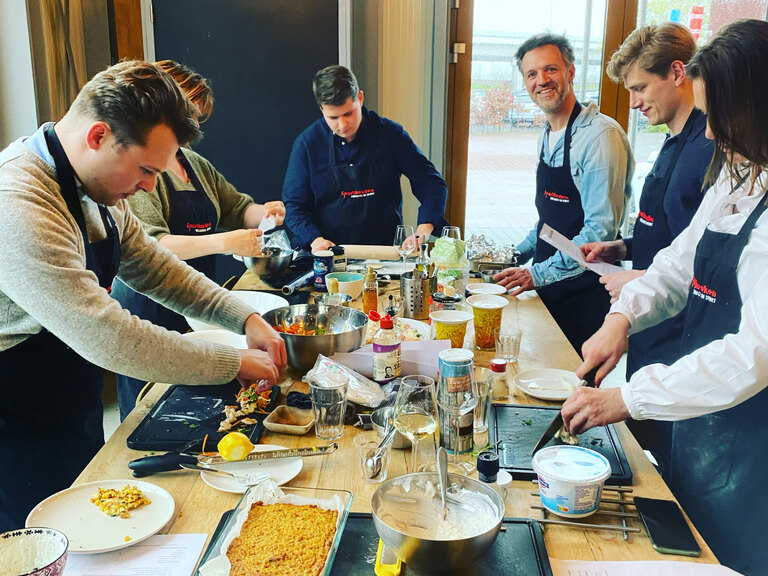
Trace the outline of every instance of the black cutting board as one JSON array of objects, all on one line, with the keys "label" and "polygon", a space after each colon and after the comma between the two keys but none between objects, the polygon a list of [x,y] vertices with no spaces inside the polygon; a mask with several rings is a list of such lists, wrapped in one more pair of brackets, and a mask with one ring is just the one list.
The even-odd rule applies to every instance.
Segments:
[{"label": "black cutting board", "polygon": [[[129,436],[126,442],[129,448],[137,450],[147,450],[170,451],[184,447],[185,450],[198,451],[202,448],[202,440],[208,434],[207,447],[215,447],[224,434],[218,431],[219,426],[224,417],[224,405],[237,405],[236,395],[240,388],[240,384],[236,380],[227,384],[200,386],[176,385],[169,387],[160,399]],[[258,420],[257,424],[245,427],[245,432],[255,445],[263,434],[263,420],[267,414],[255,414],[250,417]],[[273,408],[280,394],[279,387],[274,387],[272,393],[269,410]],[[199,445],[189,444],[195,440],[199,440]]]},{"label": "black cutting board", "polygon": [[[501,574],[508,576],[553,576],[540,525],[536,520],[505,518],[503,524],[506,528],[504,532],[500,532],[492,548],[473,566],[461,572],[441,572],[447,576],[495,576]],[[331,568],[331,576],[373,576],[379,538],[370,513],[349,513],[340,544]],[[232,511],[227,511],[222,517],[199,564],[205,564],[212,552],[212,548]],[[408,570],[407,565],[402,564],[401,576],[416,576],[415,572]]]},{"label": "black cutting board", "polygon": [[[494,404],[491,411],[490,434],[491,445],[502,442],[495,448],[499,455],[500,466],[510,472],[515,480],[534,479],[536,475],[532,468],[532,450],[560,409],[559,407],[544,406]],[[611,467],[612,475],[606,482],[613,485],[621,485],[632,484],[633,475],[613,425],[594,428],[579,436],[579,445],[597,452],[606,457]],[[553,439],[546,446],[564,444],[558,439]]]}]

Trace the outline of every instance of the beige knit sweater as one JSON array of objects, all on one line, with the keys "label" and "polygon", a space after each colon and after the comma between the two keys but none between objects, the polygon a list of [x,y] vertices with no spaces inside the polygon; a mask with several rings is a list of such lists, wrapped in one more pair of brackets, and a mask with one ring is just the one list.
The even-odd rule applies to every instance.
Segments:
[{"label": "beige knit sweater", "polygon": [[[0,351],[18,344],[45,327],[86,359],[111,371],[150,381],[193,384],[224,383],[234,378],[240,367],[240,356],[235,348],[184,337],[131,315],[99,285],[95,274],[86,269],[83,237],[61,194],[54,169],[18,140],[0,153]],[[254,310],[178,259],[143,232],[141,224],[123,200],[108,209],[116,222],[121,244],[121,262],[118,275],[125,283],[180,313],[202,319],[242,335],[245,320]],[[100,221],[94,222],[90,212],[85,210],[88,229],[103,227]],[[41,366],[45,361],[45,351],[41,350]]]}]

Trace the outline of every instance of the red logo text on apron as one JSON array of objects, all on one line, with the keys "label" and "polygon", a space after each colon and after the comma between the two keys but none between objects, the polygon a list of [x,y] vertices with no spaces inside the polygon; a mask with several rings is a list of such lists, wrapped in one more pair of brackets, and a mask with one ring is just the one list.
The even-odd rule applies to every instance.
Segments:
[{"label": "red logo text on apron", "polygon": [[188,231],[196,233],[205,233],[209,232],[212,228],[211,222],[206,223],[197,224],[191,223],[186,223],[186,227]]},{"label": "red logo text on apron", "polygon": [[699,283],[695,277],[693,277],[691,285],[692,285],[694,295],[699,297],[708,302],[715,303],[717,298],[717,291]]},{"label": "red logo text on apron", "polygon": [[341,198],[347,198],[349,197],[354,198],[359,198],[372,196],[376,193],[374,188],[369,188],[363,190],[341,191]]},{"label": "red logo text on apron", "polygon": [[571,202],[569,196],[558,193],[545,190],[543,195],[549,200],[559,202],[567,203]]},{"label": "red logo text on apron", "polygon": [[653,226],[654,218],[650,215],[649,215],[642,211],[638,211],[638,217],[637,222],[641,223],[647,226]]}]

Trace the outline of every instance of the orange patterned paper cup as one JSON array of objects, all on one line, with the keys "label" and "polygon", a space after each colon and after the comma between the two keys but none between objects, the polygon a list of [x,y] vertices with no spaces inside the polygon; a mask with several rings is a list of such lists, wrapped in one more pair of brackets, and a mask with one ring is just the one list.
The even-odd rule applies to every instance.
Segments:
[{"label": "orange patterned paper cup", "polygon": [[507,299],[501,296],[484,294],[470,296],[466,301],[472,306],[474,317],[474,324],[476,345],[478,349],[485,350],[490,350],[495,349],[494,329],[501,327],[502,309],[509,303]]},{"label": "orange patterned paper cup", "polygon": [[430,313],[430,317],[435,329],[435,340],[446,339],[451,341],[451,348],[462,348],[466,332],[467,323],[472,319],[472,315],[466,311],[448,310],[441,310]]}]

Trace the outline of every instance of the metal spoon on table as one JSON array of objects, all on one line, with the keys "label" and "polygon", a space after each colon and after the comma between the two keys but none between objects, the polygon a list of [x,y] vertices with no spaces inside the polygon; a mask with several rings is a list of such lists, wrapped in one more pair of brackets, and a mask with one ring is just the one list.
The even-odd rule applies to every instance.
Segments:
[{"label": "metal spoon on table", "polygon": [[366,458],[364,463],[367,476],[368,479],[374,479],[378,477],[381,471],[382,465],[382,459],[384,451],[391,442],[394,436],[395,428],[390,421],[386,432],[383,438],[377,447],[376,451],[371,455]]},{"label": "metal spoon on table", "polygon": [[440,446],[437,451],[437,467],[440,493],[443,512],[443,520],[445,520],[447,516],[447,496],[448,474],[448,470],[447,453],[444,447]]}]

